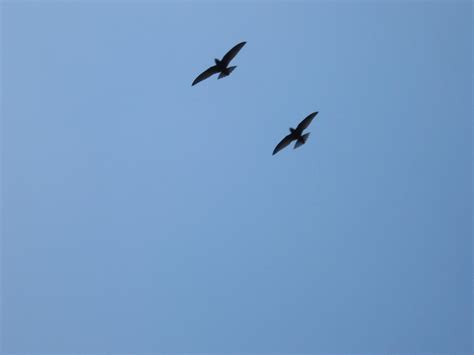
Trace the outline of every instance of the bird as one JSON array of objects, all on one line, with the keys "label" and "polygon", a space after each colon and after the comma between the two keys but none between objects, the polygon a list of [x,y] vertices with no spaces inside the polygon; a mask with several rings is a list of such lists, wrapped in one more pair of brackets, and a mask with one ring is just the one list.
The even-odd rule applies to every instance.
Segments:
[{"label": "bird", "polygon": [[215,74],[219,73],[218,79],[228,76],[237,66],[233,66],[229,67],[230,62],[238,53],[247,42],[241,42],[236,45],[225,54],[221,60],[215,58],[215,64],[203,72],[193,81],[192,86],[193,86]]},{"label": "bird", "polygon": [[301,121],[296,128],[289,128],[290,133],[281,140],[277,145],[273,151],[273,155],[274,155],[284,148],[288,146],[292,141],[296,141],[294,148],[295,149],[306,143],[310,133],[303,134],[303,131],[309,126],[313,119],[319,112],[313,112]]}]

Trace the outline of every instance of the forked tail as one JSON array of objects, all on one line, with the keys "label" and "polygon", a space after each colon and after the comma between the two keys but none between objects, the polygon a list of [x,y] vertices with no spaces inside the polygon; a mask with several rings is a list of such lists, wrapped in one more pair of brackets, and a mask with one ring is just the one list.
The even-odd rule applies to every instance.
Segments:
[{"label": "forked tail", "polygon": [[309,132],[300,137],[296,142],[294,146],[294,150],[295,149],[306,143],[307,140],[310,134]]},{"label": "forked tail", "polygon": [[231,66],[233,67],[229,67],[224,71],[219,74],[218,79],[220,79],[229,75],[230,75],[230,73],[237,67],[235,66]]}]

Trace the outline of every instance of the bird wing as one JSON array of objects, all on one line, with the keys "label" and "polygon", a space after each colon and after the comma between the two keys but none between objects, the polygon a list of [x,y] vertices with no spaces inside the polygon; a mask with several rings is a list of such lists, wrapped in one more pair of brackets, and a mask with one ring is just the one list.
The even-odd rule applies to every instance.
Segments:
[{"label": "bird wing", "polygon": [[228,65],[232,59],[236,56],[241,49],[246,43],[247,42],[242,42],[236,45],[225,54],[221,61],[225,66],[229,66]]},{"label": "bird wing", "polygon": [[215,74],[219,72],[217,66],[212,66],[203,72],[193,81],[192,86],[193,86],[201,81],[206,79]]},{"label": "bird wing", "polygon": [[297,127],[296,130],[301,132],[309,126],[313,119],[318,113],[319,112],[313,112],[300,122]]},{"label": "bird wing", "polygon": [[275,148],[272,155],[274,155],[281,150],[289,145],[294,139],[292,134],[289,134],[280,141]]}]

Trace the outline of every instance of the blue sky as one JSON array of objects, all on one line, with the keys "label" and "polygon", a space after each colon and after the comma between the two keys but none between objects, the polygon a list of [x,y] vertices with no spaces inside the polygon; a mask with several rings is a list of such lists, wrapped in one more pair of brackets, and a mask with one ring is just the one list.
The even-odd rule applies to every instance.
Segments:
[{"label": "blue sky", "polygon": [[[2,166],[1,350],[5,352],[42,353],[88,352],[169,353],[183,352],[206,353],[472,353],[472,4],[468,2],[229,2],[5,2],[1,2]],[[232,63],[239,67],[226,79],[211,78],[191,88],[193,79],[240,40],[248,42]],[[309,128],[311,135],[306,146],[270,155],[277,142],[306,115],[314,111],[320,112]]]}]

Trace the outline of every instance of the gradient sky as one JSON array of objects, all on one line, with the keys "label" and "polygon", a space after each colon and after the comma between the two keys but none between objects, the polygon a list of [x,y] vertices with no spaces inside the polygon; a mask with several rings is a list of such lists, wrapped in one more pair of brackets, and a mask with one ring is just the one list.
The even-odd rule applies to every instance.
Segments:
[{"label": "gradient sky", "polygon": [[[2,288],[2,348],[3,352],[44,353],[87,352],[170,353],[183,352],[218,353],[472,353],[472,51],[472,2],[457,2],[251,2],[29,2],[1,2]],[[232,63],[239,67],[228,77],[218,81],[214,77],[191,88],[193,79],[240,40],[248,42]],[[271,155],[274,145],[311,111],[320,111],[308,130],[313,133],[305,146]]]}]

